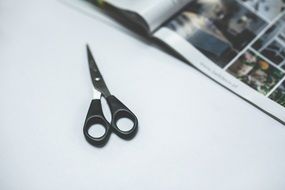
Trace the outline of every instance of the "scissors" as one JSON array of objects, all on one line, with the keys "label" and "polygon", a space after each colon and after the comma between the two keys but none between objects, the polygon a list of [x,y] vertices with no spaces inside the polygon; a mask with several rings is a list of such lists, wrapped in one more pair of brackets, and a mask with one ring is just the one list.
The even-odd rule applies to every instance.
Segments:
[{"label": "scissors", "polygon": [[[118,99],[115,96],[111,95],[98,68],[90,50],[89,46],[87,44],[87,51],[89,67],[91,78],[93,85],[93,90],[94,94],[88,111],[83,129],[83,132],[86,139],[90,144],[97,147],[101,147],[105,145],[109,139],[112,132],[118,136],[123,139],[128,140],[132,139],[136,135],[138,128],[138,120],[136,116]],[[109,123],[106,119],[104,115],[102,110],[101,99],[102,95],[105,98],[110,109],[111,115],[111,122]],[[122,130],[117,126],[119,119],[128,119],[133,123],[132,127],[127,130]],[[98,137],[90,134],[90,129],[93,127],[98,127],[101,126],[105,129],[103,134]]]}]

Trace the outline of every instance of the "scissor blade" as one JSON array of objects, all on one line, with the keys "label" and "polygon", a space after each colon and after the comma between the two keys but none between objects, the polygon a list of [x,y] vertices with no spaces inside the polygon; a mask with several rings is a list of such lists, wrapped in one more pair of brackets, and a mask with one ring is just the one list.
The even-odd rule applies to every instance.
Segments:
[{"label": "scissor blade", "polygon": [[94,88],[102,93],[105,97],[110,96],[110,93],[107,87],[101,74],[93,56],[88,45],[87,46],[87,51],[89,67],[91,78]]}]

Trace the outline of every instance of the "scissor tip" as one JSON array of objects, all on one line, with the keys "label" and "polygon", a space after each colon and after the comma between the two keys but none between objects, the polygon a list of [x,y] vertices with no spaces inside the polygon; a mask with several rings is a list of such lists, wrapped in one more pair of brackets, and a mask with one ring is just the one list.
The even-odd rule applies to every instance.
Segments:
[{"label": "scissor tip", "polygon": [[89,44],[86,44],[86,48],[89,52],[90,50]]},{"label": "scissor tip", "polygon": [[90,48],[88,44],[86,44],[86,47],[88,56],[91,56],[92,54]]}]

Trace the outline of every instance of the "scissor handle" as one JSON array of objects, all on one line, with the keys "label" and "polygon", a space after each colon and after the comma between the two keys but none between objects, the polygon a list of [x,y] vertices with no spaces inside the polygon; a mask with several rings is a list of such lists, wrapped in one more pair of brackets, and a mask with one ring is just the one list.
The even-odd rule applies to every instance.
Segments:
[{"label": "scissor handle", "polygon": [[[133,138],[136,134],[138,129],[138,120],[136,116],[119,100],[114,96],[112,95],[107,97],[106,98],[107,102],[110,108],[111,113],[112,117],[111,124],[114,134],[115,133],[120,137],[124,139],[129,140]],[[123,119],[121,118],[126,118],[132,121],[133,123],[133,127],[126,131],[125,130],[121,130],[117,125],[118,120]]]},{"label": "scissor handle", "polygon": [[[86,139],[90,144],[99,147],[101,147],[105,145],[109,139],[111,132],[111,127],[109,123],[106,119],[103,114],[101,103],[102,102],[98,99],[94,99],[91,103],[88,111],[83,129],[83,132]],[[105,129],[105,131],[103,135],[99,137],[94,137],[90,135],[89,130],[92,126],[93,126],[97,124],[103,126]]]}]

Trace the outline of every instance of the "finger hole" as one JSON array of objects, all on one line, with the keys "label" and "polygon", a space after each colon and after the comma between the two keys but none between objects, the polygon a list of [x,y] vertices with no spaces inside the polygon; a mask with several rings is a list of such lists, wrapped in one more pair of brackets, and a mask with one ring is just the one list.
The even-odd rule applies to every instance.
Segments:
[{"label": "finger hole", "polygon": [[91,137],[95,138],[99,138],[103,137],[106,132],[106,129],[103,125],[99,124],[95,124],[93,125],[88,129],[88,133]]},{"label": "finger hole", "polygon": [[134,123],[131,119],[127,118],[121,118],[117,120],[116,124],[118,128],[122,131],[126,132],[132,130],[134,126]]}]

